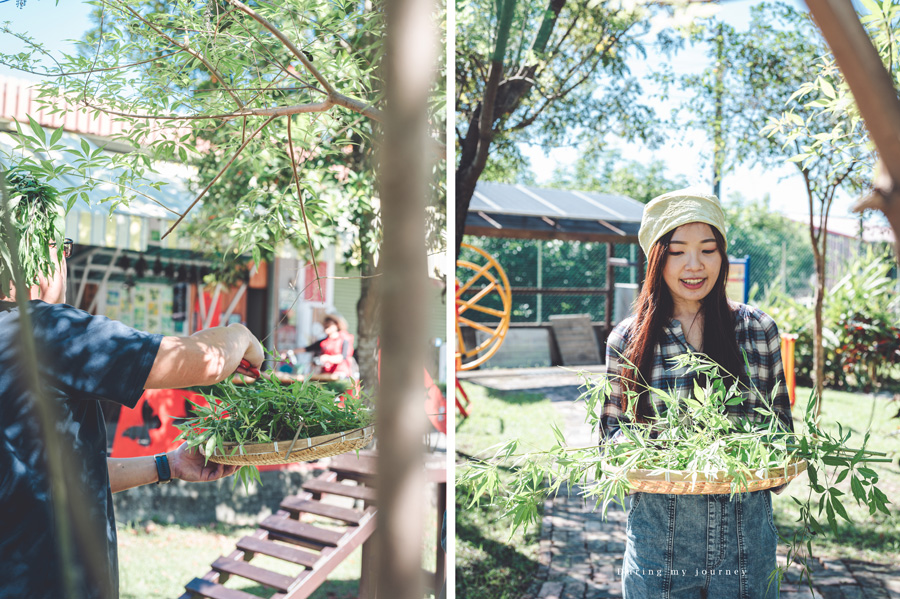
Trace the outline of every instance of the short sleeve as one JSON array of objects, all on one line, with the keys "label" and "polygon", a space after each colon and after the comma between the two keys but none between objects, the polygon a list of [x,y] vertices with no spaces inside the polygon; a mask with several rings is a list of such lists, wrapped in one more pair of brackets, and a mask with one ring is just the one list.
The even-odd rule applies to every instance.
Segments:
[{"label": "short sleeve", "polygon": [[624,389],[621,378],[621,363],[628,341],[629,319],[616,326],[611,332],[607,340],[606,349],[606,367],[607,379],[610,385],[610,392],[601,409],[600,422],[600,432],[601,440],[608,440],[620,429],[622,420],[627,419],[623,409],[624,403]]},{"label": "short sleeve", "polygon": [[76,399],[99,399],[108,400],[133,408],[144,391],[144,386],[157,355],[162,335],[145,333],[103,316],[94,316],[68,305],[47,304],[41,301],[32,301],[30,314],[42,372],[46,381]]}]

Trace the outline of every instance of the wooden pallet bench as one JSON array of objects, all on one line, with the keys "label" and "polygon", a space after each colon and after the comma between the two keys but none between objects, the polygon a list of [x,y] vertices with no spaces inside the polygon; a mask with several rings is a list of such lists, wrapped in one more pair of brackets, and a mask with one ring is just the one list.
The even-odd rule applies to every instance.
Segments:
[{"label": "wooden pallet bench", "polygon": [[[215,560],[206,574],[190,581],[179,599],[259,599],[249,593],[224,586],[229,577],[237,577],[254,582],[274,592],[270,599],[306,599],[324,582],[332,571],[358,547],[363,546],[359,598],[374,599],[376,555],[371,538],[376,526],[377,500],[375,487],[376,471],[376,458],[373,452],[360,452],[334,457],[321,475],[303,483],[300,492],[284,499],[276,513],[265,518],[253,533],[238,540],[234,551]],[[427,471],[426,480],[437,484],[438,528],[437,571],[425,573],[429,588],[438,588],[443,582],[445,569],[444,554],[440,546],[440,525],[446,506],[446,470],[443,457],[437,456]],[[264,555],[302,568],[299,574],[293,577],[251,563],[255,555]],[[362,503],[362,509],[339,506],[323,501],[328,495],[349,498]],[[301,522],[303,515],[314,517],[317,523]]]},{"label": "wooden pallet bench", "polygon": [[[234,551],[215,560],[209,572],[185,585],[186,592],[179,599],[259,599],[249,593],[224,586],[229,577],[239,577],[273,590],[272,599],[305,599],[315,591],[335,568],[355,550],[369,540],[376,527],[375,488],[360,485],[351,478],[339,478],[337,473],[329,469],[319,476],[304,483],[300,492],[283,500],[278,511],[261,522],[253,533],[238,540]],[[251,560],[257,555],[264,555],[301,567],[302,571],[295,577],[254,565]],[[336,495],[366,502],[362,510],[325,503],[322,498],[327,495]],[[317,520],[326,522],[329,526],[300,522],[301,515],[314,516]],[[367,475],[357,466],[356,477],[361,478]],[[374,483],[374,472],[367,480]]]}]

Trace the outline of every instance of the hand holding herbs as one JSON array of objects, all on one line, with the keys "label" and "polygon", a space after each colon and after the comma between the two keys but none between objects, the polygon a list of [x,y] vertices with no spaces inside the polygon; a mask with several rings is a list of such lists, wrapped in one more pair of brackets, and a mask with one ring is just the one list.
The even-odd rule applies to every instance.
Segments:
[{"label": "hand holding herbs", "polygon": [[[554,427],[557,444],[550,449],[521,453],[518,439],[505,443],[490,457],[461,464],[457,487],[468,494],[470,506],[485,500],[500,505],[515,529],[538,522],[541,502],[564,486],[579,488],[582,495],[595,501],[605,515],[610,502],[624,503],[624,497],[636,485],[631,479],[639,470],[652,474],[679,471],[701,479],[730,481],[731,494],[743,492],[754,479],[769,478],[769,472],[805,460],[810,483],[806,501],[794,500],[800,507],[801,531],[790,540],[789,560],[799,556],[807,577],[810,573],[798,551],[804,544],[811,555],[811,537],[824,532],[823,517],[836,535],[838,517],[851,521],[842,502],[847,497],[836,485],[848,479],[854,501],[868,506],[871,515],[878,511],[888,514],[886,496],[876,485],[879,475],[864,463],[891,461],[883,454],[866,449],[870,435],[866,433],[860,449],[849,448],[851,432],[839,427],[837,436],[819,427],[815,419],[817,397],[807,404],[804,432],[786,432],[767,398],[731,378],[715,363],[699,354],[685,354],[678,359],[676,368],[687,368],[687,376],[695,375],[706,384],[696,383],[690,397],[678,397],[677,392],[645,387],[652,395],[662,398],[667,409],[646,423],[624,422],[616,442],[607,442],[599,447],[568,447],[561,431]],[[612,376],[585,377],[583,399],[587,413],[585,420],[594,431],[600,428],[598,409],[610,397]],[[766,407],[756,408],[751,416],[730,415],[726,407],[741,404],[750,393]],[[637,400],[636,392],[624,393],[629,404]]]},{"label": "hand holding herbs", "polygon": [[[263,376],[249,385],[236,385],[230,380],[196,390],[208,400],[208,405],[194,404],[194,416],[186,419],[178,427],[182,432],[178,438],[186,441],[188,447],[199,447],[207,459],[217,450],[225,454],[224,444],[244,445],[301,439],[361,429],[372,423],[372,415],[362,400],[337,393],[310,381],[297,381],[288,385],[281,384],[275,377]],[[242,466],[235,477],[248,485],[251,479],[259,481],[258,470],[253,466]]]}]

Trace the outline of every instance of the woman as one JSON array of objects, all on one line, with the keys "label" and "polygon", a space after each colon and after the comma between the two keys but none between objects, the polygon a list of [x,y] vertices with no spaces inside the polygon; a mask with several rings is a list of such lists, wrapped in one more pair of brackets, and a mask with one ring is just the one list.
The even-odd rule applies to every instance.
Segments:
[{"label": "woman", "polygon": [[[774,397],[773,408],[787,431],[793,429],[780,352],[780,336],[773,320],[756,308],[728,301],[725,294],[728,266],[724,215],[716,197],[681,189],[655,198],[645,207],[638,239],[648,259],[647,275],[633,317],[624,320],[610,334],[607,347],[607,373],[625,378],[611,378],[612,392],[603,409],[602,436],[615,442],[621,437],[620,426],[629,421],[644,422],[665,408],[663,401],[642,390],[647,387],[678,390],[680,395],[689,395],[695,383],[692,376],[675,369],[669,359],[686,352],[703,352],[746,385],[752,384],[766,397]],[[774,569],[777,535],[773,521],[770,490],[734,495],[669,495],[637,493],[630,498],[626,532],[628,538],[622,572],[625,599],[725,598],[752,599],[777,596],[774,583],[769,587],[769,576]],[[747,393],[744,403],[727,408],[737,415],[759,419],[753,407],[762,407],[756,394]],[[625,413],[624,392],[629,389],[641,393],[632,413]],[[750,368],[744,366],[743,350]]]},{"label": "woman", "polygon": [[304,348],[296,348],[294,352],[310,352],[320,359],[322,373],[334,375],[341,378],[352,378],[354,373],[353,348],[354,336],[347,331],[347,323],[341,316],[328,314],[323,320],[325,337],[316,341]]}]

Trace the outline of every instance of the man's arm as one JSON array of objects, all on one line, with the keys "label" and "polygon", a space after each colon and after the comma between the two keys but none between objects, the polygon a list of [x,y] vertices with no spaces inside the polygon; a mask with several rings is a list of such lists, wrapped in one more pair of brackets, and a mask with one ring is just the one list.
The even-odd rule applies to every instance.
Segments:
[{"label": "man's arm", "polygon": [[260,368],[264,358],[262,346],[252,333],[241,324],[233,324],[226,327],[217,327],[200,331],[189,337],[164,337],[144,387],[148,389],[157,389],[180,388],[215,384],[234,374],[242,359],[247,359],[253,367]]},{"label": "man's arm", "polygon": [[[188,450],[183,443],[178,449],[167,453],[172,479],[178,479],[190,482],[210,482],[233,474],[237,466],[220,464],[213,462],[204,465],[205,458],[194,449]],[[132,458],[107,458],[110,487],[113,493],[139,486],[158,482],[158,474],[154,456]]]}]

